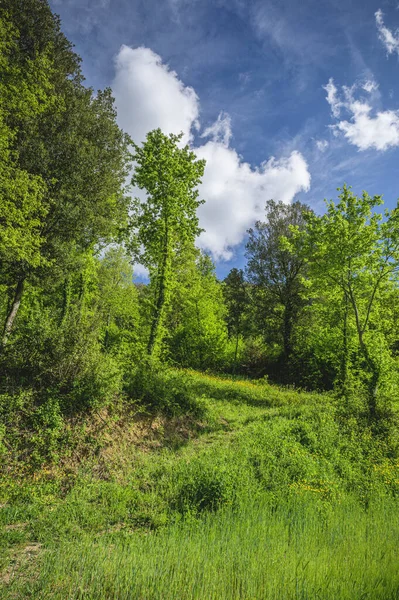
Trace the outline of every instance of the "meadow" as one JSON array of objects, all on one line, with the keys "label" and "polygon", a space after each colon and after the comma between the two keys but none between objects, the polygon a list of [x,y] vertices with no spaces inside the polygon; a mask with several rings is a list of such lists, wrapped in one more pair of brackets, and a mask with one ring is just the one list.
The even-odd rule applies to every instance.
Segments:
[{"label": "meadow", "polygon": [[93,413],[85,422],[73,423],[65,434],[65,448],[61,443],[58,460],[14,474],[4,474],[1,481],[0,538],[1,598],[27,598],[115,600],[140,599],[360,599],[390,599],[399,598],[399,514],[398,510],[399,468],[396,427],[390,427],[379,436],[360,421],[350,417],[332,395],[303,392],[271,386],[265,381],[255,382],[229,379],[187,371],[169,371],[158,378],[158,393],[165,382],[170,395],[187,398],[188,411],[178,416],[162,416],[143,411],[138,403],[120,406],[118,411]]}]

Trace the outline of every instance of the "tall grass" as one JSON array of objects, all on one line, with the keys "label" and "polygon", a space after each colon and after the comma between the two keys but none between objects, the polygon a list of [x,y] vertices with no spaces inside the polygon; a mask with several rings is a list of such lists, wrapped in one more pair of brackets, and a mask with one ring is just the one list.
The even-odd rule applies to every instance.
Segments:
[{"label": "tall grass", "polygon": [[[395,430],[378,440],[366,427],[342,418],[337,406],[329,396],[278,389],[265,384],[186,373],[181,387],[193,403],[198,398],[202,411],[191,411],[186,422],[183,416],[150,421],[139,436],[137,422],[127,420],[106,429],[98,454],[88,453],[73,477],[59,464],[54,477],[44,469],[29,480],[4,480],[0,503],[0,574],[1,598],[9,599],[102,600],[268,599],[383,600],[399,598],[399,462]],[[172,381],[174,394],[181,393],[177,370],[163,382],[161,374],[155,383],[156,394]],[[34,546],[37,553],[26,550]]]},{"label": "tall grass", "polygon": [[52,544],[42,556],[39,579],[9,589],[10,597],[18,591],[21,598],[45,598],[61,600],[128,600],[132,599],[153,600],[288,600],[292,599],[357,600],[368,598],[375,600],[397,599],[399,595],[398,545],[399,539],[399,521],[397,507],[393,502],[376,503],[366,511],[348,500],[334,509],[323,510],[310,499],[292,498],[276,505],[272,503],[250,504],[242,512],[222,511],[200,520],[177,524],[159,533],[148,534],[138,533],[119,535],[88,536],[78,541],[66,540],[59,544]]}]

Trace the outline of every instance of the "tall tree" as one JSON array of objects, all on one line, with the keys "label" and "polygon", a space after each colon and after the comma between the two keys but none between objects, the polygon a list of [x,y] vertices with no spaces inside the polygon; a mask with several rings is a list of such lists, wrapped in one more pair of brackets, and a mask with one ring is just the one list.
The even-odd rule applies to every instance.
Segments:
[{"label": "tall tree", "polygon": [[153,298],[150,330],[147,348],[148,355],[152,355],[157,344],[162,337],[162,327],[173,284],[172,258],[181,248],[193,246],[195,238],[200,232],[196,208],[203,202],[198,199],[198,186],[204,171],[205,161],[197,159],[195,154],[187,147],[179,147],[182,135],[165,135],[159,128],[148,134],[142,146],[134,145],[135,152],[133,158],[136,164],[132,183],[147,193],[145,202],[138,202],[134,222],[137,235],[137,243],[142,246],[137,258],[149,271]]},{"label": "tall tree", "polygon": [[348,319],[354,320],[358,349],[363,359],[364,368],[367,375],[367,389],[366,393],[369,415],[374,420],[377,414],[377,393],[382,369],[381,358],[381,347],[379,339],[381,315],[379,309],[382,299],[389,290],[391,283],[396,282],[399,268],[399,213],[398,208],[391,211],[385,211],[385,215],[375,212],[375,208],[383,204],[381,196],[370,197],[365,191],[359,198],[345,185],[341,190],[338,203],[327,202],[327,211],[321,218],[309,213],[306,217],[307,225],[305,230],[298,232],[297,237],[300,243],[294,250],[295,254],[300,252],[311,268],[312,274],[327,291],[333,289],[340,291],[343,309],[343,378],[347,369]]},{"label": "tall tree", "polygon": [[[8,142],[0,148],[9,165],[22,179],[23,185],[13,190],[8,183],[7,204],[7,217],[0,220],[5,231],[0,249],[2,254],[1,277],[8,287],[11,299],[5,322],[2,342],[4,347],[11,332],[25,285],[50,276],[52,280],[65,276],[76,254],[117,234],[127,224],[128,204],[123,188],[130,162],[128,147],[129,139],[118,129],[112,97],[109,90],[94,95],[92,90],[84,87],[80,67],[80,60],[61,31],[59,19],[52,14],[46,0],[3,0],[0,9],[0,22],[12,31],[5,45],[6,77],[1,80],[1,96],[7,100],[0,103],[1,121],[8,131]],[[19,250],[17,242],[22,229],[26,229],[26,240]]]},{"label": "tall tree", "polygon": [[289,360],[293,346],[293,328],[303,302],[301,293],[303,289],[302,278],[304,274],[305,261],[303,257],[292,254],[281,242],[283,236],[291,237],[290,227],[294,226],[302,229],[305,223],[304,216],[309,210],[307,206],[298,202],[290,204],[269,200],[266,204],[266,218],[264,222],[259,221],[248,231],[249,237],[246,247],[248,281],[252,284],[255,300],[259,306],[260,318],[265,321],[272,316],[273,326],[278,322],[276,334],[281,337],[283,358],[286,365]]},{"label": "tall tree", "polygon": [[110,247],[101,260],[98,272],[98,308],[103,326],[103,347],[105,352],[131,356],[137,351],[140,329],[140,321],[137,289],[133,282],[133,269],[123,247]]},{"label": "tall tree", "polygon": [[215,268],[211,258],[195,249],[193,253],[180,257],[172,263],[176,274],[176,285],[172,291],[170,306],[167,312],[167,324],[166,344],[170,360],[181,366],[200,369],[217,368],[223,364],[225,354],[227,338],[227,330],[225,320],[226,310],[223,298],[222,286],[215,274]]},{"label": "tall tree", "polygon": [[235,337],[234,365],[236,369],[239,340],[242,332],[244,316],[248,303],[248,293],[243,270],[241,269],[233,268],[224,280],[223,284],[223,293],[227,308],[227,322],[229,337]]},{"label": "tall tree", "polygon": [[[22,122],[32,120],[34,123],[49,106],[50,85],[47,74],[48,61],[46,57],[36,57],[27,61],[23,72],[13,59],[18,49],[16,38],[17,32],[10,22],[5,20],[5,14],[0,12],[0,37],[1,41],[0,64],[2,75],[0,82],[0,192],[1,196],[0,211],[0,273],[2,282],[7,282],[7,276],[19,263],[37,267],[41,262],[40,250],[44,240],[41,234],[41,222],[47,211],[43,199],[46,188],[43,179],[35,173],[30,173],[19,165],[19,155],[15,145],[17,133],[13,127],[15,121]],[[3,327],[2,343],[7,342],[21,300],[23,289],[23,279],[17,274],[13,272],[12,277],[15,285],[14,296],[7,313]]]}]

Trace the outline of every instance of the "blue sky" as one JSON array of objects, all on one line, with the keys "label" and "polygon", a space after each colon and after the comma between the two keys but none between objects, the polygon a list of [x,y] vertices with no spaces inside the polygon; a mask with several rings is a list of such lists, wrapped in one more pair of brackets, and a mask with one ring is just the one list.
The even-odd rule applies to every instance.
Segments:
[{"label": "blue sky", "polygon": [[207,230],[199,244],[214,255],[219,276],[224,276],[232,266],[242,266],[246,230],[258,218],[262,218],[264,202],[271,197],[288,202],[295,198],[307,203],[318,212],[323,212],[323,198],[335,198],[337,187],[347,182],[359,193],[365,188],[370,194],[383,194],[387,207],[394,207],[399,195],[398,174],[399,142],[399,1],[381,0],[301,0],[157,0],[50,0],[51,9],[61,16],[63,30],[83,59],[83,70],[88,84],[96,88],[113,87],[120,123],[139,143],[149,129],[159,126],[167,132],[184,131],[185,139],[208,162],[200,195],[207,201],[200,213],[201,224]]}]

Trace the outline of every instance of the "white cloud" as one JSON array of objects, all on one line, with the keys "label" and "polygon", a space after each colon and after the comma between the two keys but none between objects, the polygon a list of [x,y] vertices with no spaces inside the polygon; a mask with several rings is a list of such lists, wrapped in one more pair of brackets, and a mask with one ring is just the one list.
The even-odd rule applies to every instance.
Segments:
[{"label": "white cloud", "polygon": [[399,32],[397,29],[394,33],[384,25],[383,16],[381,9],[379,9],[375,14],[377,28],[379,33],[379,38],[382,42],[386,49],[388,54],[391,54],[395,52],[399,54]]},{"label": "white cloud", "polygon": [[316,140],[316,145],[317,149],[321,152],[324,152],[327,148],[329,146],[329,142],[326,140]]},{"label": "white cloud", "polygon": [[252,167],[242,159],[230,144],[232,136],[231,121],[229,114],[221,112],[217,120],[203,131],[200,137],[211,139],[194,148],[192,130],[198,128],[199,101],[195,91],[182,83],[176,74],[163,64],[161,58],[148,48],[133,49],[123,45],[116,59],[116,73],[113,85],[120,125],[130,134],[136,143],[143,141],[147,132],[159,126],[166,133],[183,131],[185,142],[190,141],[198,157],[207,159],[205,172],[200,189],[200,197],[207,201],[199,208],[200,226],[206,230],[200,237],[199,244],[202,248],[211,251],[215,259],[227,259],[231,257],[233,247],[242,242],[248,228],[259,218],[263,218],[265,201],[271,198],[289,203],[299,191],[309,189],[310,177],[306,161],[299,152],[293,152],[287,157],[278,159],[272,158],[257,167]]},{"label": "white cloud", "polygon": [[116,58],[116,73],[112,86],[118,112],[118,119],[120,124],[132,137],[136,143],[141,143],[149,131],[159,127],[166,133],[184,133],[183,141],[187,143],[191,138],[192,128],[197,126],[199,113],[199,100],[193,88],[185,86],[178,78],[176,73],[163,63],[161,57],[148,48],[142,47],[134,49],[124,45],[120,50]]},{"label": "white cloud", "polygon": [[[331,78],[324,88],[327,92],[327,101],[330,105],[333,114],[337,119],[344,109],[350,116],[350,120],[342,120],[332,126],[335,135],[342,132],[349,142],[362,150],[373,148],[383,151],[391,147],[399,146],[399,111],[388,110],[376,112],[373,116],[373,108],[368,100],[355,100],[354,92],[358,86],[354,85],[350,88],[343,87],[344,100],[339,99],[338,90]],[[368,85],[368,90],[363,84],[362,88],[369,92],[376,90],[375,84],[372,86]]]},{"label": "white cloud", "polygon": [[330,78],[328,84],[322,87],[327,91],[327,102],[330,104],[332,113],[334,117],[339,117],[340,111],[342,104],[338,99],[337,94],[337,89],[334,83],[333,78]]},{"label": "white cloud", "polygon": [[133,266],[133,270],[134,278],[138,278],[140,280],[147,280],[149,277],[149,273],[148,269],[139,263],[135,263]]},{"label": "white cloud", "polygon": [[203,138],[211,137],[213,142],[218,142],[228,147],[232,136],[231,122],[231,118],[226,112],[221,112],[218,117],[217,121],[216,121],[210,126],[205,129],[201,136]]},{"label": "white cloud", "polygon": [[366,80],[362,85],[362,89],[366,91],[367,93],[371,93],[377,91],[379,86],[378,85],[374,80]]},{"label": "white cloud", "polygon": [[235,150],[219,142],[210,141],[204,145],[195,149],[199,157],[206,159],[207,163],[200,194],[207,202],[199,208],[200,224],[206,231],[200,235],[199,243],[201,247],[211,250],[216,259],[229,259],[232,255],[232,248],[242,242],[246,231],[256,220],[264,218],[264,208],[266,200],[273,198],[288,203],[292,200],[296,193],[302,190],[308,190],[310,185],[310,176],[306,162],[299,152],[292,152],[289,157],[277,160],[273,158],[261,164],[258,168],[252,169],[250,165],[242,160]]}]

